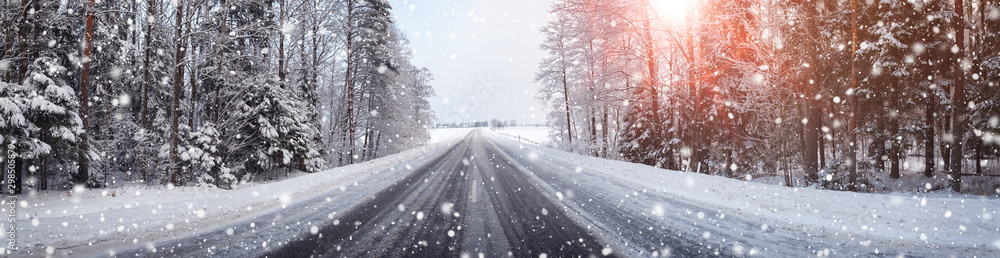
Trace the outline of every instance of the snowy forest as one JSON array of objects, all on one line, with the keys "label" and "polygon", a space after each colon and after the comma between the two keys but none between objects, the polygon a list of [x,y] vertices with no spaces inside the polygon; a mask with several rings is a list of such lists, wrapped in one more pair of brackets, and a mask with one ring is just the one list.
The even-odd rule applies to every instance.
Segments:
[{"label": "snowy forest", "polygon": [[383,0],[174,0],[170,1],[82,0],[0,1],[0,113],[0,140],[5,157],[16,160],[17,188],[65,189],[83,185],[90,188],[117,187],[129,183],[176,186],[205,185],[230,189],[239,183],[279,179],[294,171],[311,172],[370,160],[426,143],[434,117],[426,98],[433,95],[431,72],[411,64],[412,50],[392,19],[390,4]]},{"label": "snowy forest", "polygon": [[546,38],[540,47],[549,54],[540,64],[535,80],[541,84],[540,97],[552,111],[546,116],[552,137],[562,149],[593,156],[624,160],[664,168],[736,178],[781,177],[783,185],[870,192],[890,188],[907,170],[925,178],[915,186],[920,191],[946,190],[993,195],[1000,187],[997,164],[1000,133],[1000,2],[991,0],[829,0],[807,1],[737,0],[682,1],[602,0],[559,0],[549,9],[553,20],[541,29]]}]

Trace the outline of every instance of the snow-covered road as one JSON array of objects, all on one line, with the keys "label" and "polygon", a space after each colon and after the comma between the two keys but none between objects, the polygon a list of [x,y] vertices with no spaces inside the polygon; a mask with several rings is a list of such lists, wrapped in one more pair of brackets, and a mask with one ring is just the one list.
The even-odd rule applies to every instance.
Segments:
[{"label": "snow-covered road", "polygon": [[668,170],[577,155],[530,144],[485,130],[476,130],[464,135],[375,161],[231,191],[220,190],[188,201],[173,195],[139,200],[132,196],[119,207],[100,208],[98,203],[117,207],[106,198],[72,198],[64,203],[46,198],[45,208],[57,211],[37,214],[29,231],[40,242],[51,242],[42,236],[68,236],[52,246],[34,245],[34,255],[103,256],[248,256],[297,257],[314,255],[343,257],[478,256],[554,257],[604,255],[629,257],[670,256],[762,256],[766,257],[839,256],[996,256],[1000,247],[1000,231],[995,220],[1000,204],[999,200],[977,197],[895,196],[790,188]]},{"label": "snow-covered road", "polygon": [[511,255],[518,257],[536,257],[543,253],[557,257],[574,256],[600,253],[602,247],[586,229],[568,219],[556,205],[541,196],[542,192],[523,172],[509,166],[501,153],[478,131],[474,131],[443,154],[415,168],[414,172],[396,184],[378,193],[375,197],[340,217],[342,223],[328,224],[314,235],[308,235],[266,255],[276,257],[303,257],[312,255],[346,257],[452,257],[483,254],[492,257]]}]

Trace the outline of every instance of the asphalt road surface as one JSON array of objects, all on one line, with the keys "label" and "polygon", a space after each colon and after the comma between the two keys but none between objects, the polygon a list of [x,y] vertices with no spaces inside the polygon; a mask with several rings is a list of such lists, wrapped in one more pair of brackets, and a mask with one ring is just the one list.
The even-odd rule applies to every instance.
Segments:
[{"label": "asphalt road surface", "polygon": [[[364,187],[380,187],[376,194],[358,192],[350,208],[337,214],[329,203],[332,195],[322,195],[300,200],[280,210],[255,217],[248,226],[246,221],[204,230],[191,236],[162,241],[114,254],[119,257],[153,256],[162,257],[223,256],[292,257],[537,257],[668,256],[674,257],[739,256],[750,254],[786,256],[807,254],[802,249],[818,249],[817,241],[791,234],[772,234],[755,223],[732,216],[712,216],[718,212],[661,195],[641,194],[640,190],[617,181],[586,174],[573,174],[573,165],[562,161],[541,159],[514,143],[476,130],[443,151],[430,152],[406,172],[386,173],[383,178],[370,180]],[[640,203],[639,199],[663,204],[658,215],[652,214]],[[644,198],[624,198],[594,189],[614,189]],[[350,188],[336,197],[352,196]],[[767,246],[752,246],[763,241]]]},{"label": "asphalt road surface", "polygon": [[345,214],[338,225],[328,225],[319,230],[323,237],[318,234],[306,236],[265,255],[272,257],[307,257],[313,255],[343,257],[459,257],[463,255],[478,256],[480,252],[489,257],[507,256],[524,257],[538,257],[543,254],[550,257],[570,257],[600,255],[603,247],[586,227],[572,222],[557,205],[542,197],[542,191],[526,177],[526,172],[512,167],[499,150],[476,130],[441,156],[414,171],[410,176],[378,194],[376,198]]}]

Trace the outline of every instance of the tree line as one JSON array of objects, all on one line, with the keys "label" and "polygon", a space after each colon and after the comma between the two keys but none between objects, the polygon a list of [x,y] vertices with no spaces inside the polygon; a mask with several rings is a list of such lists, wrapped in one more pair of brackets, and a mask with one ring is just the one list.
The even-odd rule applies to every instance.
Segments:
[{"label": "tree line", "polygon": [[391,19],[392,7],[384,0],[146,0],[0,1],[0,138],[4,151],[16,152],[16,172],[26,186],[41,190],[82,185],[89,187],[110,187],[130,182],[178,185],[207,185],[230,188],[241,182],[276,179],[293,170],[313,172],[329,166],[341,166],[373,159],[426,143],[433,115],[426,98],[433,95],[430,71],[413,66],[407,40]]},{"label": "tree line", "polygon": [[772,0],[694,1],[680,18],[645,0],[558,0],[550,9],[554,19],[541,29],[546,38],[540,47],[549,54],[540,64],[535,80],[543,85],[539,96],[551,107],[547,118],[552,138],[565,149],[600,157],[614,158],[666,168],[738,178],[761,176],[783,176],[786,185],[814,185],[828,189],[872,191],[879,175],[887,172],[890,179],[899,178],[906,157],[923,158],[925,177],[947,177],[952,190],[961,192],[963,176],[981,175],[987,160],[997,161],[1000,144],[1000,23],[1000,2],[989,0],[866,1],[856,0],[780,1]]}]

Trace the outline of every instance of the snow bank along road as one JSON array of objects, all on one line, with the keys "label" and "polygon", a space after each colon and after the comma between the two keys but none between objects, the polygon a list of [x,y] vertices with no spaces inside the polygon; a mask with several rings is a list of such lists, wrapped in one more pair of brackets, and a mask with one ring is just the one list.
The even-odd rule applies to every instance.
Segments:
[{"label": "snow bank along road", "polygon": [[[399,175],[388,182],[365,184],[378,188],[367,194],[357,188],[305,198],[247,221],[236,222],[190,236],[152,244],[115,254],[119,257],[144,256],[226,256],[249,255],[273,257],[402,257],[513,256],[517,257],[636,256],[805,256],[810,255],[859,256],[879,256],[914,253],[935,256],[940,254],[995,255],[996,251],[980,244],[964,250],[932,245],[911,246],[910,242],[866,238],[862,235],[835,232],[836,228],[784,227],[776,222],[770,227],[749,213],[696,201],[679,195],[647,188],[619,177],[585,171],[601,166],[588,158],[574,158],[567,154],[546,153],[541,148],[526,146],[482,130],[476,130],[444,149],[429,151],[423,156],[382,171],[383,176]],[[331,198],[355,198],[347,208],[329,204]],[[607,160],[606,164],[626,167],[623,172],[633,167]]]}]

